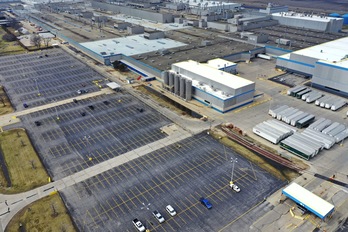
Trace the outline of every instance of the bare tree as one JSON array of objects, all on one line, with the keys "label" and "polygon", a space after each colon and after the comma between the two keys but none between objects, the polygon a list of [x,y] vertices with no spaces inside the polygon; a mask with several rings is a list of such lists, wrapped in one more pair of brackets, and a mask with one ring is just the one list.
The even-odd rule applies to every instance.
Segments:
[{"label": "bare tree", "polygon": [[31,41],[33,43],[35,43],[33,44],[39,48],[41,47],[41,43],[42,39],[39,35],[35,34],[33,36],[32,34]]},{"label": "bare tree", "polygon": [[57,211],[55,206],[53,202],[51,205],[52,211],[52,217],[57,217],[59,214]]},{"label": "bare tree", "polygon": [[34,160],[30,160],[30,161],[32,168],[32,169],[36,169],[35,162]]},{"label": "bare tree", "polygon": [[6,105],[3,97],[0,97],[0,101],[2,102],[4,108]]},{"label": "bare tree", "polygon": [[46,38],[48,37],[44,38],[43,39],[44,44],[47,48],[49,44],[49,43],[51,40],[51,38]]}]

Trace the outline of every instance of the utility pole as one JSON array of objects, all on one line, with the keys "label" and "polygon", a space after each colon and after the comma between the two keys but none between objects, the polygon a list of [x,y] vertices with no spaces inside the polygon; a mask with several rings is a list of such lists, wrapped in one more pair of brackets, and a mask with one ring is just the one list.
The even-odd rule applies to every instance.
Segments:
[{"label": "utility pole", "polygon": [[231,156],[232,168],[231,175],[231,179],[230,184],[233,184],[233,180],[234,168],[236,161],[237,163],[237,158],[232,158]]},{"label": "utility pole", "polygon": [[[142,210],[146,209],[148,212],[150,209],[150,207],[151,203],[145,204],[143,201],[142,204],[143,206],[141,208]],[[145,223],[146,232],[150,232],[150,229],[147,228],[147,220],[145,220],[145,221],[144,225]]]}]

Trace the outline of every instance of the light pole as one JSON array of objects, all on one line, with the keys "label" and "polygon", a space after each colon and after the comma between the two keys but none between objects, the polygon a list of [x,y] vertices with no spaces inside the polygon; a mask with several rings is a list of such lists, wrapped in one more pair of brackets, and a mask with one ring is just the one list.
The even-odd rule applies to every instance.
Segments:
[{"label": "light pole", "polygon": [[[141,208],[142,210],[145,209],[148,211],[150,210],[150,207],[151,203],[145,204],[143,201],[142,204],[143,206]],[[150,232],[150,229],[147,228],[147,221],[145,218],[145,224],[146,232]]]},{"label": "light pole", "polygon": [[92,159],[92,157],[90,149],[90,144],[89,139],[92,138],[88,135],[85,135],[83,139],[83,140],[87,142],[87,145],[86,145],[88,148],[88,154],[89,152],[88,157],[89,155],[88,160],[91,161]]},{"label": "light pole", "polygon": [[[55,106],[56,118],[58,121],[60,119],[58,114],[57,105]],[[56,100],[51,100],[55,103],[56,103]]]},{"label": "light pole", "polygon": [[230,184],[233,184],[233,180],[234,168],[236,161],[237,163],[237,158],[232,158],[231,156],[232,168],[231,175],[231,179]]},{"label": "light pole", "polygon": [[38,96],[42,96],[41,95],[38,84],[37,79],[38,78],[33,79],[35,80],[36,87],[38,92]]}]

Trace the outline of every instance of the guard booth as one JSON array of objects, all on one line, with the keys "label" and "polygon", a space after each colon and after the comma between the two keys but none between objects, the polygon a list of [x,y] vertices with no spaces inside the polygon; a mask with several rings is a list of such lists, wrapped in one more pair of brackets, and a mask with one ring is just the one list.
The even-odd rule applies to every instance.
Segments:
[{"label": "guard booth", "polygon": [[314,214],[323,220],[325,220],[326,217],[331,215],[334,211],[334,205],[328,202],[311,192],[296,183],[292,183],[287,187],[282,190],[282,193],[287,197]]}]

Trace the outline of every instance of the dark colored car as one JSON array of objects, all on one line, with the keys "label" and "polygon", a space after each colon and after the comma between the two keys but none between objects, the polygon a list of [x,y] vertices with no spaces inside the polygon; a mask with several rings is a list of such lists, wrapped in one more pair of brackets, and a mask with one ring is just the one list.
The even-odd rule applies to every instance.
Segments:
[{"label": "dark colored car", "polygon": [[73,102],[76,103],[79,101],[77,99],[73,99]]},{"label": "dark colored car", "polygon": [[40,121],[36,121],[34,122],[36,126],[40,126],[41,124],[41,122]]},{"label": "dark colored car", "polygon": [[208,199],[202,197],[201,199],[200,197],[200,201],[206,208],[211,209],[212,208],[212,204],[210,203]]},{"label": "dark colored car", "polygon": [[94,110],[94,106],[92,105],[87,106],[92,110]]},{"label": "dark colored car", "polygon": [[140,112],[143,112],[144,111],[143,108],[138,108],[136,109]]},{"label": "dark colored car", "polygon": [[104,101],[102,102],[106,105],[109,105],[110,102],[108,101]]},{"label": "dark colored car", "polygon": [[85,114],[87,113],[83,112],[81,114],[83,117],[87,115]]},{"label": "dark colored car", "polygon": [[24,103],[23,106],[24,108],[28,108],[28,104],[26,103]]}]

